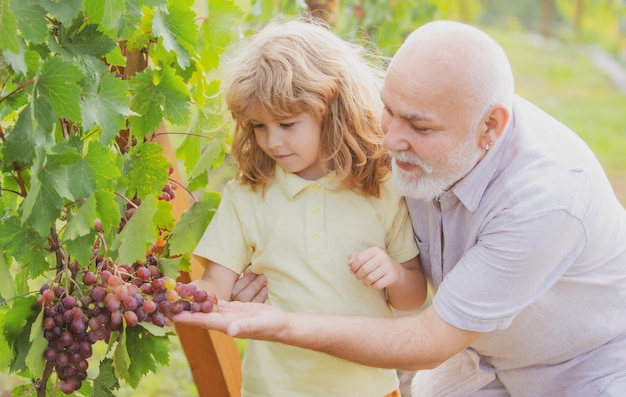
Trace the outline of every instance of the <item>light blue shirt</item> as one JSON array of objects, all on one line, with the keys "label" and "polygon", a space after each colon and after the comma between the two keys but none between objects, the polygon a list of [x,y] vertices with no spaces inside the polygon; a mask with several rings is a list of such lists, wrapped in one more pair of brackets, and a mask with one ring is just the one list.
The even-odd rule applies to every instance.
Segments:
[{"label": "light blue shirt", "polygon": [[[468,351],[479,358],[473,369],[496,375],[513,396],[595,396],[614,379],[626,376],[626,212],[617,199],[605,174],[593,153],[574,132],[519,96],[514,103],[512,119],[502,137],[471,172],[438,200],[426,201],[407,199],[422,264],[435,292],[433,304],[437,314],[447,322],[461,329],[486,332]],[[448,374],[441,370],[431,375],[460,377],[454,381],[464,383],[462,377],[473,374]]]}]

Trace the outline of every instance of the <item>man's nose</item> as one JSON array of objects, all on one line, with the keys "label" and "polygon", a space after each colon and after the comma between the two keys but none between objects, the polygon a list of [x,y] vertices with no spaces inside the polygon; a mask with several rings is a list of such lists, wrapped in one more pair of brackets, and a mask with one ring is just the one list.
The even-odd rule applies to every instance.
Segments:
[{"label": "man's nose", "polygon": [[383,122],[382,127],[385,134],[383,141],[383,145],[387,150],[398,151],[402,151],[410,149],[410,143],[406,139],[401,123],[393,118],[389,118]]}]

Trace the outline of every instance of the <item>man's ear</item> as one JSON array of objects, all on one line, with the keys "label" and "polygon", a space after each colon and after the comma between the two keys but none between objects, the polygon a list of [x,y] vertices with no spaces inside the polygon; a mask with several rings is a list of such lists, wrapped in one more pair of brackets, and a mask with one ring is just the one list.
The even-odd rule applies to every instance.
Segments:
[{"label": "man's ear", "polygon": [[485,116],[483,120],[483,130],[480,137],[480,146],[484,148],[486,144],[491,148],[500,138],[506,127],[510,117],[510,112],[504,105],[498,104],[493,106]]}]

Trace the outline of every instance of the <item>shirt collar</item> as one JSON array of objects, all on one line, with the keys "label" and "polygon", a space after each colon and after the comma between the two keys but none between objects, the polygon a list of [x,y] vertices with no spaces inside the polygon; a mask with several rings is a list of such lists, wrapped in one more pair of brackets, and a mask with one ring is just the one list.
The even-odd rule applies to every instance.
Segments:
[{"label": "shirt collar", "polygon": [[498,142],[489,150],[478,164],[447,193],[443,197],[453,193],[471,213],[476,211],[486,190],[502,161],[502,157],[506,151],[505,148],[515,126],[514,112],[511,112],[511,117],[506,128]]},{"label": "shirt collar", "polygon": [[301,191],[312,185],[317,185],[325,189],[334,190],[338,188],[340,184],[340,182],[337,177],[335,171],[332,171],[328,174],[317,180],[307,180],[300,177],[293,173],[285,171],[284,169],[277,165],[275,169],[275,176],[274,181],[289,199],[292,199]]}]

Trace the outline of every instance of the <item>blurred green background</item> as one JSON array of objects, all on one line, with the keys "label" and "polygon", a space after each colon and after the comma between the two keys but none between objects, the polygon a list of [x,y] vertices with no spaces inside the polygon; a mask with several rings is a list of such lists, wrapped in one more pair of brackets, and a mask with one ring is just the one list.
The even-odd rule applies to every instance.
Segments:
[{"label": "blurred green background", "polygon": [[[390,57],[407,34],[424,22],[436,19],[449,19],[462,21],[481,27],[495,38],[508,53],[516,78],[517,91],[570,127],[586,141],[599,158],[607,173],[621,202],[626,205],[626,0],[410,0],[234,0],[245,13],[233,32],[236,37],[251,34],[271,18],[281,14],[291,15],[303,12],[313,3],[331,9],[335,31],[346,39],[370,46]],[[143,378],[136,391],[124,386],[115,394],[122,397],[171,396],[198,396],[179,340],[173,336],[170,364]],[[12,389],[24,379],[0,374],[0,397],[9,396]],[[212,186],[216,191],[233,173],[226,164],[212,174]],[[226,0],[196,1],[196,8],[201,16],[210,11],[210,6]],[[242,352],[246,341],[239,341]]]}]

